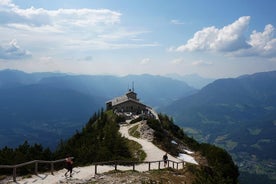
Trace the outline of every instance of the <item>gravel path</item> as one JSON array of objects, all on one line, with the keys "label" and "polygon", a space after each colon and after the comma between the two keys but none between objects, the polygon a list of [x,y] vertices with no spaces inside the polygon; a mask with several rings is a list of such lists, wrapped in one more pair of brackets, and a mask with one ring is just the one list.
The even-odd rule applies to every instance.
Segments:
[{"label": "gravel path", "polygon": [[[140,139],[133,137],[129,135],[128,130],[132,127],[140,123],[139,121],[138,123],[137,123],[130,125],[122,125],[120,128],[120,132],[122,135],[123,136],[140,144],[147,155],[145,161],[151,161],[162,160],[163,156],[165,153],[164,151],[160,149],[151,142],[145,139]],[[182,160],[180,160],[168,154],[168,159],[174,161],[178,162]]]},{"label": "gravel path", "polygon": [[[50,173],[44,173],[36,175],[33,175],[29,178],[17,177],[17,184],[35,184],[33,183],[42,184],[52,184],[69,183],[74,184],[81,183],[85,183],[94,178],[98,175],[95,176],[95,165],[83,167],[73,167],[73,174],[72,178],[66,178],[63,174],[67,171],[64,169],[54,172],[54,176]],[[133,137],[128,134],[128,129],[137,124],[132,125],[122,125],[120,128],[120,133],[127,138],[135,141],[142,145],[143,149],[147,153],[146,161],[157,161],[162,160],[162,158],[165,152],[157,147],[152,143],[145,139],[138,139]],[[114,170],[114,166],[97,166],[97,173],[102,173]],[[135,165],[135,170],[140,171],[148,171],[149,168],[149,164],[141,164],[136,166]],[[122,166],[118,166],[117,169],[120,170],[130,170],[134,167]],[[168,159],[174,161],[178,162],[182,160],[180,160],[168,154]],[[150,165],[150,169],[158,169],[158,162]],[[5,181],[5,183],[15,183],[11,180],[9,181]],[[160,164],[160,168],[163,168],[163,164]]]}]

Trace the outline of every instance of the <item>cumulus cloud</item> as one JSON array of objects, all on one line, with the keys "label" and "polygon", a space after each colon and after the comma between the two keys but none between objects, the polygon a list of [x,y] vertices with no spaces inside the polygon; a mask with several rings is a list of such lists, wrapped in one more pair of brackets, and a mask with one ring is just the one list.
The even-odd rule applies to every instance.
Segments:
[{"label": "cumulus cloud", "polygon": [[266,25],[263,32],[258,32],[254,30],[250,36],[250,40],[247,43],[253,48],[249,52],[257,54],[264,56],[276,56],[276,38],[274,38],[274,36],[275,28],[270,24],[268,25]]},{"label": "cumulus cloud", "polygon": [[260,56],[271,57],[276,55],[276,39],[274,36],[275,28],[270,24],[266,26],[263,32],[258,32],[255,30],[250,34],[249,38],[246,38],[245,34],[248,29],[248,27],[250,20],[250,16],[243,16],[231,24],[224,27],[220,29],[213,26],[204,28],[194,34],[193,38],[189,39],[186,44],[179,46],[173,50],[181,52],[186,51],[212,51],[219,52],[230,53],[235,56]]},{"label": "cumulus cloud", "polygon": [[21,59],[26,58],[31,56],[31,53],[27,50],[24,49],[19,46],[16,40],[13,40],[7,44],[1,45],[0,46],[0,59],[10,60],[17,59]]},{"label": "cumulus cloud", "polygon": [[248,47],[246,44],[242,44],[240,43],[244,43],[244,38],[243,34],[246,30],[248,26],[250,20],[250,16],[245,16],[238,19],[238,20],[231,24],[222,28],[223,29],[219,29],[215,27],[214,26],[205,28],[195,33],[193,38],[192,38],[184,45],[180,46],[175,50],[180,51],[192,51],[203,50],[226,51],[231,51],[243,48]]}]

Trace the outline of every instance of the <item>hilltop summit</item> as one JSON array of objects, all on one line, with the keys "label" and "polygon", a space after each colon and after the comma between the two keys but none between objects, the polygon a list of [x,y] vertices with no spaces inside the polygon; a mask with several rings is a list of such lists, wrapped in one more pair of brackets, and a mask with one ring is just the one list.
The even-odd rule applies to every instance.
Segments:
[{"label": "hilltop summit", "polygon": [[[68,183],[72,184],[81,183],[109,183],[107,182],[121,183],[125,181],[130,181],[133,183],[150,182],[148,181],[178,183],[184,182],[188,184],[195,182],[213,183],[220,182],[232,184],[236,183],[237,177],[237,170],[228,154],[219,148],[206,144],[200,145],[192,139],[188,137],[164,115],[159,114],[160,120],[152,119],[143,120],[135,119],[120,125],[117,130],[118,135],[125,141],[129,142],[127,147],[131,153],[131,159],[125,152],[122,144],[118,151],[116,137],[112,137],[115,132],[112,133],[110,123],[118,116],[111,111],[107,111],[94,121],[93,127],[98,127],[105,124],[99,131],[104,130],[108,130],[103,135],[102,139],[108,146],[102,143],[96,143],[99,147],[93,151],[89,141],[93,142],[94,137],[98,137],[100,134],[93,136],[92,131],[87,129],[91,124],[88,123],[82,132],[78,133],[63,144],[62,148],[58,149],[56,154],[62,153],[70,147],[70,151],[75,158],[75,166],[73,170],[73,177],[69,179],[64,177],[65,169],[58,170],[52,175],[46,172],[26,178],[18,178],[16,183],[46,183],[50,184],[59,183]],[[168,168],[163,167],[162,156],[167,152],[170,163]],[[115,160],[120,161],[124,160],[125,165],[117,165],[117,172],[114,173],[114,166],[106,163],[111,163]],[[142,135],[149,131],[153,132],[153,139],[149,140]],[[133,166],[126,163],[136,163],[135,170],[139,172],[132,172]],[[95,174],[95,165],[100,161],[105,161],[98,165],[97,170],[97,174]],[[112,156],[108,156],[109,154],[108,150],[102,151],[111,148]],[[180,164],[182,160],[185,164],[175,165],[178,161]],[[104,157],[97,157],[98,152]],[[152,162],[150,167],[148,162]],[[85,151],[81,149],[85,147]],[[94,161],[90,160],[94,157]],[[159,170],[158,172],[152,170]]]},{"label": "hilltop summit", "polygon": [[[203,182],[207,184],[220,182],[228,184],[237,184],[238,170],[228,153],[221,149],[211,145],[198,143],[184,134],[182,130],[172,122],[168,116],[159,114],[159,120],[152,118],[142,119],[138,116],[135,118],[127,121],[123,124],[119,124],[123,120],[118,115],[109,110],[93,116],[80,133],[78,132],[68,140],[61,142],[57,150],[53,153],[52,158],[61,158],[68,153],[74,157],[74,169],[73,179],[67,180],[64,176],[65,170],[60,167],[54,169],[59,169],[52,175],[46,172],[26,178],[18,178],[17,183],[57,183],[65,182],[73,184],[95,182],[100,183],[103,181],[110,182],[110,171],[114,170],[114,166],[107,164],[116,161],[124,162],[125,164],[118,166],[119,174],[112,175],[112,182],[115,177],[119,184],[122,178],[126,179],[132,178],[133,183],[140,183],[144,181],[150,181],[161,182],[169,181],[177,183],[182,180],[189,184],[196,182]],[[184,161],[186,165],[176,166],[171,163],[169,168],[165,168],[162,164],[158,166],[158,162],[162,161],[162,155],[168,152],[169,160],[173,162],[179,162]],[[29,159],[28,145],[22,150],[23,146],[15,151],[25,151],[17,155],[26,155],[25,159]],[[95,165],[100,162],[102,163],[98,169],[98,173],[95,175]],[[150,140],[142,134],[151,133],[153,139]],[[136,163],[135,170],[143,173],[132,172],[133,167],[132,163]],[[148,169],[155,170],[162,169],[157,172],[160,177],[156,177],[156,173]],[[121,175],[121,172],[128,172],[128,177]],[[24,170],[18,169],[18,174],[24,174]],[[169,176],[164,181],[162,176]],[[13,161],[18,160],[15,154]],[[2,153],[1,159],[6,159]],[[147,164],[152,161],[151,167]],[[14,153],[9,153],[8,158]],[[31,171],[29,168],[26,174]],[[117,179],[120,174],[121,178]],[[128,167],[127,163],[131,163]],[[144,172],[148,172],[145,176]]]}]

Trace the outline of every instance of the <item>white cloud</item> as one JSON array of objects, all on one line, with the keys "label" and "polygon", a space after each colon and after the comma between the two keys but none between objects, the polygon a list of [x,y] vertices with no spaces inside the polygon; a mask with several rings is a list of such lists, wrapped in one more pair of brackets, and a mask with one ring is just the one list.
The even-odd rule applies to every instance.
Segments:
[{"label": "white cloud", "polygon": [[172,52],[176,51],[176,48],[173,46],[171,46],[165,50],[168,52]]},{"label": "white cloud", "polygon": [[41,61],[46,61],[44,62],[52,61],[54,59],[52,57],[48,56],[43,56],[38,59]]},{"label": "white cloud", "polygon": [[136,42],[142,41],[142,40],[138,38],[137,40],[137,37],[142,34],[148,33],[148,31],[131,31],[123,29],[119,29],[121,30],[117,30],[111,33],[99,34],[98,37],[104,40],[110,40],[115,41],[117,40],[129,38],[129,40]]},{"label": "white cloud", "polygon": [[247,30],[250,20],[250,16],[243,16],[231,24],[219,29],[213,26],[211,27],[204,28],[194,34],[193,38],[189,39],[186,44],[180,46],[176,48],[171,48],[171,50],[182,52],[187,51],[211,51],[229,53],[234,56],[249,56],[272,57],[276,57],[276,39],[274,36],[275,28],[270,24],[266,25],[263,32],[257,32],[255,29],[251,34],[247,40],[245,34]]},{"label": "white cloud", "polygon": [[170,24],[181,25],[186,23],[179,21],[181,20],[174,19],[170,21],[172,23]]},{"label": "white cloud", "polygon": [[10,1],[1,1],[0,6],[0,14],[4,19],[1,24],[19,24],[28,25],[34,27],[47,26],[45,25],[55,26],[59,26],[60,28],[93,26],[97,24],[106,24],[106,25],[119,23],[120,19],[121,13],[113,11],[106,9],[85,9],[87,8],[79,9],[66,9],[48,10],[41,8],[36,8],[32,7],[27,9],[22,9],[17,6]]},{"label": "white cloud", "polygon": [[192,65],[195,66],[209,66],[214,64],[212,62],[208,62],[201,60],[197,61],[192,62]]},{"label": "white cloud", "polygon": [[[0,15],[1,19],[0,24],[0,41],[5,38],[9,40],[16,39],[24,42],[32,50],[40,51],[41,53],[51,51],[66,53],[76,50],[81,51],[88,51],[102,49],[116,49],[129,48],[152,47],[160,45],[156,43],[147,43],[139,36],[150,32],[146,30],[130,30],[120,25],[122,13],[106,9],[89,9],[85,8],[79,9],[63,9],[49,10],[42,8],[36,8],[32,7],[25,9],[23,9],[14,4],[9,0],[0,0]],[[13,34],[8,33],[13,32]]]},{"label": "white cloud", "polygon": [[193,38],[192,38],[184,45],[180,46],[175,50],[180,51],[196,51],[200,50],[219,51],[230,51],[237,50],[239,49],[249,47],[245,44],[244,40],[244,36],[243,34],[246,30],[248,26],[250,20],[250,16],[245,16],[238,19],[238,20],[231,24],[222,28],[223,29],[219,29],[213,26],[202,29],[202,30],[195,33]]},{"label": "white cloud", "polygon": [[15,6],[12,2],[11,0],[0,0],[0,7],[15,7]]},{"label": "white cloud", "polygon": [[251,53],[254,54],[264,56],[276,56],[276,38],[274,38],[274,36],[275,28],[270,24],[268,25],[266,25],[263,32],[258,32],[254,30],[250,36],[250,41],[249,39],[248,44],[252,47],[251,49]]},{"label": "white cloud", "polygon": [[145,58],[141,60],[140,64],[144,65],[150,63],[151,59],[150,61],[150,58]]},{"label": "white cloud", "polygon": [[177,58],[173,60],[170,62],[173,64],[181,64],[185,62],[186,61],[182,58]]},{"label": "white cloud", "polygon": [[31,53],[27,50],[21,48],[18,44],[16,40],[13,40],[8,43],[9,44],[0,45],[0,59],[10,60],[17,59],[21,59],[29,57],[31,57]]}]

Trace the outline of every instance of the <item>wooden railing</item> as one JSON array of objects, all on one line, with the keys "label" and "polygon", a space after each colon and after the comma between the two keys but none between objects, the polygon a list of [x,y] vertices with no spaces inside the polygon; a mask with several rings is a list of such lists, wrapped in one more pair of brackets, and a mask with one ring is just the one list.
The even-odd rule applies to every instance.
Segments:
[{"label": "wooden railing", "polygon": [[[121,165],[128,166],[132,166],[132,170],[135,171],[135,166],[137,165],[144,164],[148,164],[148,171],[152,170],[151,169],[151,164],[156,163],[158,163],[158,170],[162,169],[161,168],[161,163],[165,162],[162,160],[158,160],[160,161],[152,161],[142,162],[138,162],[132,161],[134,162],[128,161],[117,161],[101,162],[97,162],[92,164],[95,166],[95,174],[98,174],[97,171],[98,166],[111,165],[115,166],[114,167],[114,170],[117,171],[118,166]],[[183,167],[184,169],[185,163],[184,161],[179,162],[171,161],[173,160],[168,160],[167,162],[167,166],[165,167],[170,167],[174,169],[180,169],[179,166],[180,165],[182,165],[182,169]]]},{"label": "wooden railing", "polygon": [[[158,170],[162,169],[161,168],[161,163],[165,162],[162,160],[160,160],[158,161],[136,162],[134,161],[116,161],[100,162],[96,162],[92,164],[95,168],[95,175],[99,173],[97,171],[99,166],[103,166],[110,165],[114,166],[114,170],[117,171],[119,165],[120,166],[132,166],[132,170],[135,171],[135,166],[142,164],[148,164],[148,168],[149,172],[151,169],[151,165],[154,163],[158,163]],[[29,165],[34,164],[34,172],[37,176],[38,172],[38,164],[50,164],[51,168],[51,173],[53,176],[54,172],[54,164],[58,163],[63,162],[65,161],[65,157],[64,159],[61,159],[53,161],[35,160],[19,164],[15,165],[0,165],[0,170],[1,168],[6,169],[13,169],[13,181],[16,182],[17,171],[17,167],[18,168]],[[185,161],[177,162],[170,160],[168,160],[167,163],[167,167],[170,167],[174,169],[180,169],[179,166],[180,165],[181,165],[183,169],[185,165]],[[72,159],[74,158],[72,157],[71,157]]]},{"label": "wooden railing", "polygon": [[[23,167],[29,165],[34,164],[34,172],[37,176],[38,172],[38,164],[50,164],[51,172],[52,175],[54,171],[54,164],[62,162],[63,162],[67,159],[63,158],[65,159],[61,159],[53,161],[36,160],[31,161],[15,165],[0,165],[0,170],[1,168],[4,169],[13,169],[13,181],[16,182],[17,170],[17,168]],[[70,158],[73,159],[73,157]]]}]

